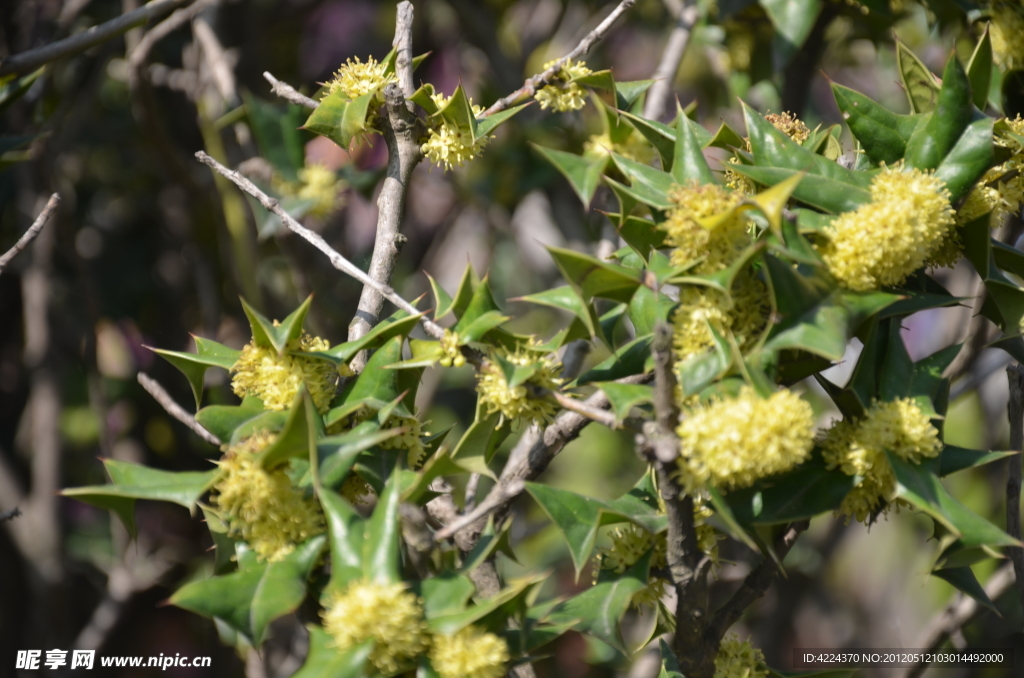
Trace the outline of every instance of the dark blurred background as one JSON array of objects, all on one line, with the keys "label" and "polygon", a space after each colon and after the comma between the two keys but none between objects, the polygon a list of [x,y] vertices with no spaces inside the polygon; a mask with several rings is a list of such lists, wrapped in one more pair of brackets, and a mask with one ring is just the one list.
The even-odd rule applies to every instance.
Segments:
[{"label": "dark blurred background", "polygon": [[[310,94],[348,57],[384,56],[391,47],[395,3],[369,0],[208,0],[193,18],[158,39],[152,23],[46,68],[21,99],[0,112],[0,136],[25,136],[24,144],[0,157],[0,252],[26,229],[54,190],[64,198],[59,211],[37,240],[0,277],[0,512],[18,506],[24,515],[0,525],[0,676],[12,674],[17,649],[96,649],[100,655],[210,655],[213,667],[167,669],[162,676],[290,676],[305,655],[300,621],[280,621],[263,657],[240,650],[209,621],[161,603],[182,581],[210,574],[209,536],[200,518],[174,506],[139,503],[137,542],[107,513],[56,495],[60,488],[105,482],[100,456],[138,462],[170,470],[206,469],[217,452],[169,416],[134,380],[140,370],[153,375],[188,409],[194,404],[185,379],[145,347],[192,350],[190,332],[239,348],[249,338],[239,294],[270,316],[282,317],[311,293],[316,293],[309,329],[337,344],[344,340],[360,289],[305,243],[277,230],[230,185],[220,185],[192,155],[201,148],[234,167],[265,155],[253,123],[255,115],[303,120],[270,93],[264,70]],[[505,125],[480,159],[451,174],[422,163],[413,177],[395,286],[408,299],[430,290],[424,270],[453,292],[467,262],[489,275],[500,300],[558,285],[558,273],[541,244],[606,253],[618,243],[606,217],[582,207],[566,182],[526,142],[577,151],[601,126],[592,106],[579,113],[549,115],[530,108]],[[954,0],[892,0],[886,13],[864,12],[859,2],[822,2],[799,45],[782,44],[763,5],[745,0],[704,3],[670,92],[684,105],[697,100],[701,122],[713,129],[721,119],[739,123],[738,96],[764,111],[792,110],[812,126],[840,122],[825,75],[904,111],[891,40],[896,34],[936,71],[953,48],[968,56],[977,33]],[[736,631],[763,649],[771,665],[789,669],[792,647],[913,647],[932,618],[959,595],[928,573],[934,555],[927,521],[906,511],[868,529],[820,516],[791,554],[789,578],[778,583]],[[449,94],[461,81],[477,103],[488,104],[573,47],[616,3],[575,0],[416,0],[415,51],[429,54],[416,76]],[[350,259],[365,267],[373,245],[378,185],[387,156],[381,139],[345,151],[302,131],[307,164],[326,164],[344,183],[337,210],[304,221]],[[23,52],[106,21],[138,6],[138,0],[5,0],[0,3],[0,56]],[[684,1],[641,0],[587,61],[592,69],[611,67],[618,81],[652,77]],[[627,438],[593,427],[553,463],[544,481],[599,497],[617,496],[643,472]],[[1003,354],[983,352],[959,386],[946,429],[948,441],[970,447],[1007,445]],[[576,590],[566,548],[536,507],[523,500],[514,530],[520,564],[500,562],[510,577],[522,568],[554,567],[546,596]],[[537,668],[540,675],[653,676],[658,671],[649,653],[626,661],[598,642],[569,633]],[[430,430],[473,420],[472,372],[428,370],[416,402]],[[971,310],[934,310],[911,318],[905,335],[916,358],[961,339]],[[1001,463],[952,478],[952,490],[972,508],[1001,524]],[[1004,596],[998,603],[1005,619],[986,612],[962,632],[967,640],[1000,639],[1022,624],[1020,607]],[[746,574],[754,557],[744,546],[722,542],[723,565],[712,595],[723,596]],[[510,300],[516,328],[548,337],[565,322],[557,315]],[[225,374],[209,371],[205,403],[234,402]],[[973,273],[959,268],[938,274],[954,293],[971,294]],[[651,619],[637,615],[627,621],[628,636],[642,641]],[[825,425],[834,414],[819,391],[806,387]],[[153,669],[96,670],[106,675],[141,676],[162,673]],[[991,561],[975,567],[983,581],[996,566]],[[610,196],[598,193],[594,207],[611,208]]]}]

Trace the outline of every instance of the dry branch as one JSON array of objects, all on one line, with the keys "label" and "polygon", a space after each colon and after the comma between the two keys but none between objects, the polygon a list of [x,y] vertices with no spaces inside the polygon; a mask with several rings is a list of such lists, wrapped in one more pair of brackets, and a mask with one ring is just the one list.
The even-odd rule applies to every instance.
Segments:
[{"label": "dry branch", "polygon": [[176,8],[189,4],[193,0],[156,0],[102,24],[90,28],[67,38],[36,49],[14,55],[0,62],[0,77],[8,75],[30,72],[43,65],[59,59],[77,54],[131,29],[163,16]]},{"label": "dry branch", "polygon": [[189,428],[207,442],[219,446],[223,441],[199,424],[194,417],[181,407],[158,382],[141,371],[136,377],[139,383],[170,415]]},{"label": "dry branch", "polygon": [[59,204],[61,199],[58,193],[53,193],[43,209],[30,227],[7,252],[0,256],[0,274],[2,274],[5,267],[37,237]]},{"label": "dry branch", "polygon": [[[336,269],[349,275],[365,285],[374,286],[380,294],[401,309],[411,314],[417,315],[422,313],[410,303],[393,291],[388,285],[380,283],[372,279],[364,272],[327,244],[321,236],[303,226],[281,207],[279,201],[267,195],[248,179],[235,170],[230,170],[204,152],[200,151],[195,154],[196,158],[255,198],[267,209],[279,217],[286,226],[325,254]],[[428,334],[437,338],[443,337],[444,329],[425,317],[421,321]]]},{"label": "dry branch", "polygon": [[652,76],[654,82],[647,94],[643,113],[645,118],[657,120],[665,114],[676,75],[689,43],[690,34],[699,16],[699,11],[695,4],[682,5],[675,14],[676,18],[675,26],[670,34],[658,65]]},{"label": "dry branch", "polygon": [[310,109],[314,109],[318,107],[319,103],[315,100],[300,93],[291,86],[273,76],[270,72],[266,71],[262,75],[271,85],[271,92],[276,95],[293,103]]}]

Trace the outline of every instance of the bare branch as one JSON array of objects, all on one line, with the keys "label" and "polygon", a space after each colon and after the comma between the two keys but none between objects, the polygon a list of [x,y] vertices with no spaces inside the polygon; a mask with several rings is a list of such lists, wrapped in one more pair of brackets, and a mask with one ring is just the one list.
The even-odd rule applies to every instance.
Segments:
[{"label": "bare branch", "polygon": [[31,226],[7,252],[0,256],[0,274],[2,274],[5,267],[37,237],[59,204],[61,199],[58,193],[54,193],[49,199],[45,206]]},{"label": "bare branch", "polygon": [[[419,124],[407,100],[414,92],[412,72],[412,45],[413,7],[411,2],[404,1],[398,4],[394,43],[398,84],[389,84],[384,91],[386,115],[383,121],[383,132],[388,151],[388,164],[386,174],[377,203],[378,215],[374,248],[368,271],[369,276],[378,284],[389,285],[403,241],[400,231],[412,171],[422,158],[418,129]],[[355,341],[366,335],[377,322],[383,307],[384,298],[375,285],[364,284],[355,316],[349,326],[348,341]],[[366,352],[361,352],[351,363],[352,370],[360,372],[366,360]]]},{"label": "bare branch", "polygon": [[141,371],[136,377],[139,383],[170,415],[185,425],[207,442],[217,446],[221,445],[223,441],[199,424],[194,417],[181,407],[159,383]]},{"label": "bare branch", "polygon": [[558,391],[550,391],[549,394],[563,409],[577,413],[591,420],[602,424],[611,429],[617,429],[621,427],[615,416],[605,409],[590,406],[581,400],[576,400],[565,394]]},{"label": "bare branch", "polygon": [[[1006,368],[1009,385],[1008,415],[1010,430],[1010,446],[1012,450],[1021,451],[1024,447],[1024,367],[1016,363]],[[1008,457],[1008,474],[1006,488],[1006,513],[1007,533],[1020,542],[1022,534],[1020,507],[1022,478],[1022,463],[1020,454]],[[1024,605],[1024,547],[1007,547],[1006,551],[1013,563],[1018,595]]]},{"label": "bare branch", "polygon": [[189,6],[177,10],[163,21],[148,31],[142,38],[128,56],[129,67],[136,68],[145,62],[153,47],[161,40],[174,31],[183,26],[204,9],[218,3],[220,0],[198,0]]},{"label": "bare branch", "polygon": [[[435,540],[444,540],[471,526],[482,531],[484,519],[493,512],[507,508],[511,502],[524,488],[524,481],[533,480],[545,470],[550,462],[571,440],[575,439],[591,420],[577,412],[565,411],[543,430],[536,426],[532,426],[524,432],[510,454],[509,459],[497,482],[481,503],[475,508],[435,533]],[[602,409],[611,406],[604,392],[597,392],[582,402],[587,408]],[[650,380],[651,374],[622,378],[619,383],[644,383]],[[477,541],[474,535],[471,542]]]},{"label": "bare branch", "polygon": [[[946,608],[928,624],[924,633],[914,646],[930,652],[940,648],[950,636],[957,632],[983,609],[974,598],[964,595],[957,601]],[[1013,565],[1006,564],[995,572],[985,584],[984,590],[990,600],[995,600],[1004,594],[1014,583],[1015,579]],[[900,678],[919,678],[928,667],[928,663],[922,662],[909,668]]]},{"label": "bare branch", "polygon": [[[733,595],[713,616],[708,628],[708,637],[718,642],[749,606],[766,592],[779,571],[773,559],[765,558],[745,579],[740,587]],[[791,523],[775,542],[774,549],[781,563],[801,533],[809,527],[809,520]]]},{"label": "bare branch", "polygon": [[[351,276],[365,285],[374,287],[381,295],[406,312],[416,315],[422,313],[410,303],[396,293],[386,284],[378,283],[327,244],[320,235],[306,228],[299,223],[281,207],[279,201],[270,197],[249,180],[238,172],[227,168],[204,152],[200,151],[195,154],[196,158],[235,184],[241,189],[255,198],[267,209],[278,216],[287,227],[324,253],[335,268]],[[444,336],[444,329],[424,316],[421,321],[427,333],[436,338]]]},{"label": "bare branch", "polygon": [[178,7],[189,4],[193,0],[155,0],[141,7],[102,24],[95,26],[64,39],[33,50],[14,55],[0,62],[0,77],[8,75],[26,73],[52,61],[77,54],[149,21],[163,16]]},{"label": "bare branch", "polygon": [[486,117],[507,109],[518,100],[525,97],[531,97],[541,88],[554,80],[566,62],[577,58],[589,52],[592,47],[605,36],[612,26],[619,18],[623,14],[635,4],[637,0],[623,0],[598,26],[585,36],[575,48],[565,56],[559,59],[550,67],[526,80],[522,87],[496,102],[485,111],[480,117]]},{"label": "bare branch", "polygon": [[655,81],[647,93],[643,114],[645,118],[657,120],[665,114],[676,75],[687,48],[691,31],[699,16],[699,10],[695,4],[682,6],[676,14],[676,23],[670,34],[659,63],[651,78]]},{"label": "bare branch", "polygon": [[271,85],[271,91],[272,93],[293,103],[311,109],[315,109],[320,105],[317,101],[300,93],[291,86],[277,79],[270,72],[264,71],[263,76]]}]

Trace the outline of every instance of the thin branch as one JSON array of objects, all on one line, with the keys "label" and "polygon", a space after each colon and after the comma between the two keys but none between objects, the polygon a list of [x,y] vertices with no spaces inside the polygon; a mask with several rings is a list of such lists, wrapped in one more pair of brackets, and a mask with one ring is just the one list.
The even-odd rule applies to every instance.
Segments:
[{"label": "thin branch", "polygon": [[554,62],[552,66],[526,80],[522,87],[496,102],[485,111],[480,117],[486,117],[507,109],[521,98],[533,96],[539,89],[553,81],[567,62],[588,53],[591,48],[605,36],[615,22],[636,3],[636,0],[623,0],[598,26],[585,36],[575,48],[565,56]]},{"label": "thin branch", "polygon": [[0,523],[8,521],[23,515],[19,507],[14,507],[14,508],[4,512],[0,514]]},{"label": "thin branch", "polygon": [[141,371],[136,377],[139,383],[170,415],[189,428],[206,441],[219,447],[223,441],[199,424],[193,416],[176,403],[167,391],[163,388],[161,384]]},{"label": "thin branch", "polygon": [[621,424],[617,421],[615,416],[608,410],[587,405],[584,401],[577,400],[565,394],[558,391],[549,391],[550,396],[564,409],[581,415],[591,420],[602,424],[611,429],[616,429],[621,428]]},{"label": "thin branch", "polygon": [[[929,623],[921,639],[915,642],[915,647],[920,648],[927,653],[938,649],[953,635],[985,608],[981,607],[975,598],[964,595],[957,601],[951,604]],[[1006,564],[995,572],[986,583],[984,590],[990,600],[995,600],[1002,596],[1014,583],[1015,579],[1013,566]],[[928,667],[928,663],[922,662],[909,668],[900,678],[919,678]]]},{"label": "thin branch", "polygon": [[188,4],[193,0],[154,0],[144,6],[64,39],[33,50],[14,55],[0,62],[0,77],[8,75],[25,73],[56,60],[77,54],[133,28],[160,17],[181,6]]},{"label": "thin branch", "polygon": [[54,193],[49,199],[44,208],[30,227],[7,252],[0,256],[0,274],[2,274],[5,267],[37,237],[59,204],[61,199],[58,193]]},{"label": "thin branch", "polygon": [[660,61],[652,77],[654,83],[648,91],[643,112],[645,118],[656,120],[661,118],[665,113],[677,72],[687,49],[691,32],[699,16],[699,10],[695,4],[681,6],[676,15],[675,26],[670,34]]},{"label": "thin branch", "polygon": [[[514,498],[524,490],[524,482],[535,479],[543,472],[554,457],[590,423],[590,419],[576,412],[564,411],[543,430],[536,426],[532,426],[524,432],[511,452],[501,475],[486,497],[475,508],[435,533],[435,539],[439,541],[450,538],[466,528],[478,528],[482,531],[484,521],[491,513],[506,509]],[[607,397],[603,392],[597,392],[582,402],[587,408],[602,409],[611,407]],[[617,381],[621,383],[646,383],[653,375],[647,374],[628,377]]]},{"label": "thin branch", "polygon": [[[384,91],[386,114],[383,118],[383,134],[388,150],[388,163],[385,178],[377,201],[378,215],[374,248],[367,274],[377,284],[364,284],[355,315],[349,326],[348,341],[355,341],[366,335],[377,322],[383,308],[384,297],[377,288],[378,284],[389,285],[403,241],[400,231],[412,171],[423,157],[419,140],[419,123],[407,99],[414,94],[412,63],[413,4],[407,0],[398,4],[395,33],[393,44],[396,52],[395,68],[398,84],[389,84]],[[367,354],[364,350],[350,364],[357,374],[365,364]]]},{"label": "thin branch", "polygon": [[286,83],[275,78],[269,71],[264,71],[263,76],[271,85],[271,91],[272,93],[293,103],[311,109],[315,109],[320,105],[317,101],[300,93],[291,86]]},{"label": "thin branch", "polygon": [[[227,168],[204,152],[200,151],[195,154],[196,158],[235,184],[242,190],[256,198],[266,209],[278,216],[287,227],[325,254],[336,269],[349,275],[365,285],[372,286],[384,297],[403,310],[411,314],[418,315],[422,313],[410,303],[393,291],[388,285],[380,283],[372,279],[364,272],[327,244],[320,235],[306,228],[299,223],[281,207],[279,201],[269,196],[238,172]],[[444,329],[424,316],[421,321],[427,333],[436,338],[444,336]]]},{"label": "thin branch", "polygon": [[[1021,451],[1024,447],[1024,367],[1015,363],[1007,368],[1009,387],[1008,415],[1010,430],[1010,446],[1012,450]],[[1006,513],[1007,533],[1020,542],[1022,535],[1020,507],[1022,479],[1022,463],[1020,454],[1008,457],[1008,475],[1006,487]],[[1019,599],[1024,606],[1024,547],[1007,547],[1008,554],[1013,563]]]},{"label": "thin branch", "polygon": [[[779,571],[773,559],[765,558],[744,580],[740,587],[733,595],[713,616],[708,628],[709,637],[718,642],[749,606],[765,593]],[[801,533],[809,527],[809,520],[791,523],[775,542],[774,548],[780,562],[784,559]]]}]

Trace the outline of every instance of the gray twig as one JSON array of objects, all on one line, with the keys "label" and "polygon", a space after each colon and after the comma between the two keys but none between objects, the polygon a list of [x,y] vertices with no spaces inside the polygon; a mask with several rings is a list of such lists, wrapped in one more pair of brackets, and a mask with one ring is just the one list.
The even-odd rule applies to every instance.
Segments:
[{"label": "gray twig", "polygon": [[[1017,363],[1007,367],[1009,387],[1008,415],[1010,430],[1010,448],[1019,452],[1024,448],[1024,367]],[[1020,455],[1014,455],[1008,458],[1008,474],[1006,488],[1006,518],[1008,534],[1020,541],[1022,534],[1020,508],[1022,477],[1022,463]],[[1024,547],[1008,547],[1007,550],[1014,567],[1018,596],[1024,606]]]},{"label": "gray twig", "polygon": [[2,274],[5,267],[37,237],[51,216],[58,206],[61,200],[59,194],[54,193],[49,199],[44,208],[30,227],[7,252],[0,256],[0,274]]},{"label": "gray twig", "polygon": [[539,89],[553,81],[566,63],[587,53],[599,41],[605,36],[612,26],[619,18],[623,14],[635,4],[637,0],[623,0],[598,26],[585,36],[571,52],[554,62],[550,67],[526,80],[522,87],[497,101],[485,111],[480,117],[486,117],[507,109],[518,100],[525,97],[532,97]]},{"label": "gray twig", "polygon": [[[379,284],[389,285],[400,250],[400,229],[412,171],[422,158],[421,146],[418,140],[418,122],[407,99],[414,93],[412,65],[413,4],[406,0],[398,4],[395,34],[393,43],[396,53],[395,71],[399,83],[386,86],[384,93],[386,114],[382,119],[384,137],[388,150],[388,164],[384,181],[377,201],[378,213],[375,241],[368,274],[377,284],[364,284],[355,315],[349,326],[348,341],[355,341],[366,335],[377,322],[383,307],[384,297],[377,288]],[[359,373],[365,364],[366,354],[364,350],[350,363],[353,370]]]},{"label": "gray twig", "polygon": [[691,32],[699,16],[699,10],[695,4],[681,6],[676,15],[676,23],[670,34],[660,61],[652,77],[654,83],[648,91],[644,108],[644,118],[658,120],[665,114],[676,75],[688,45]]},{"label": "gray twig", "polygon": [[[526,430],[512,450],[508,460],[497,482],[482,501],[471,511],[449,523],[435,534],[435,539],[442,540],[450,538],[466,528],[476,532],[470,539],[474,544],[488,515],[508,507],[512,500],[524,490],[524,482],[535,479],[545,470],[552,459],[563,449],[566,444],[577,437],[582,430],[592,420],[581,414],[570,411],[563,411],[544,430],[534,425]],[[589,408],[601,409],[611,406],[604,392],[597,392],[582,402]],[[651,374],[630,376],[618,381],[621,383],[644,383],[650,380]]]},{"label": "gray twig", "polygon": [[158,382],[141,371],[136,377],[139,383],[170,415],[189,428],[207,442],[217,446],[221,445],[223,441],[199,424],[194,417],[181,407]]},{"label": "gray twig", "polygon": [[62,58],[75,55],[109,39],[166,14],[172,10],[183,5],[189,4],[193,0],[155,0],[141,7],[102,24],[95,26],[64,39],[33,50],[14,55],[0,62],[0,77],[8,75],[26,73],[43,65]]},{"label": "gray twig", "polygon": [[316,109],[320,103],[315,100],[300,93],[290,85],[284,82],[279,80],[266,70],[262,75],[271,85],[271,91],[272,93],[293,103],[311,109]]},{"label": "gray twig", "polygon": [[0,514],[0,522],[5,522],[13,519],[23,515],[19,507],[14,507],[14,508],[4,512]]},{"label": "gray twig", "polygon": [[[924,657],[930,652],[940,648],[952,635],[958,631],[972,619],[983,609],[975,598],[964,595],[947,607],[930,622],[920,640],[916,641],[915,646],[928,651],[918,656]],[[1010,564],[1006,564],[995,572],[985,584],[984,590],[990,601],[1001,597],[1015,582],[1014,569]],[[922,661],[908,669],[900,678],[919,678],[928,667],[928,663]]]},{"label": "gray twig", "polygon": [[[248,179],[235,170],[230,170],[204,152],[200,151],[195,154],[196,158],[235,184],[242,190],[256,198],[265,208],[278,216],[287,227],[325,254],[336,269],[349,275],[365,285],[374,287],[381,295],[406,312],[417,315],[422,312],[392,290],[387,284],[377,282],[335,250],[318,234],[304,227],[281,207],[279,201],[267,195]],[[421,321],[428,334],[437,338],[443,337],[444,329],[424,316]]]}]

